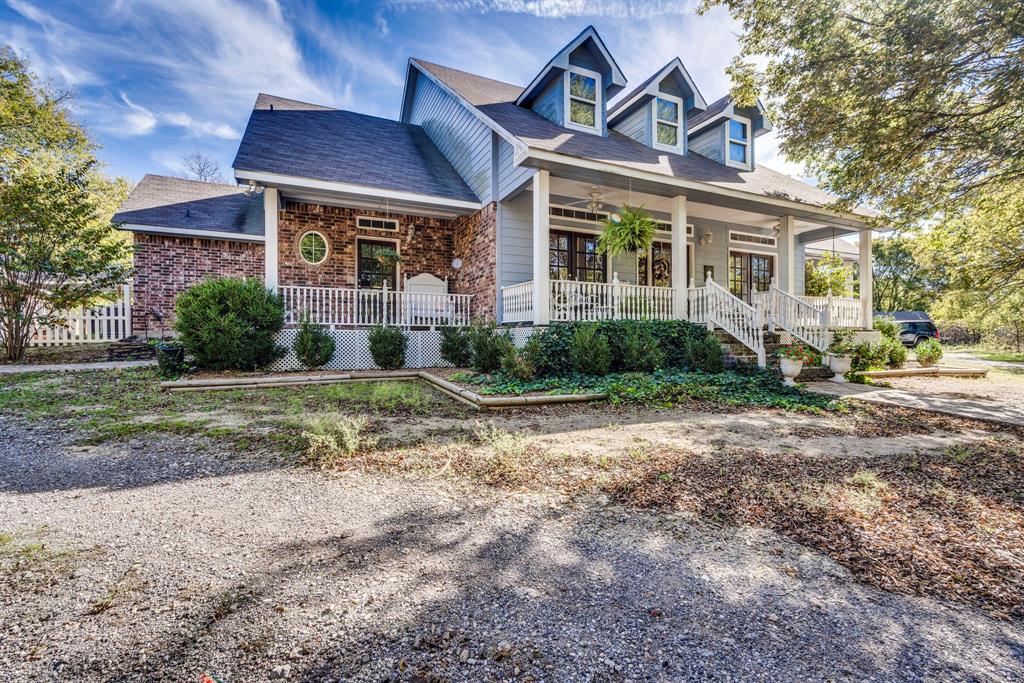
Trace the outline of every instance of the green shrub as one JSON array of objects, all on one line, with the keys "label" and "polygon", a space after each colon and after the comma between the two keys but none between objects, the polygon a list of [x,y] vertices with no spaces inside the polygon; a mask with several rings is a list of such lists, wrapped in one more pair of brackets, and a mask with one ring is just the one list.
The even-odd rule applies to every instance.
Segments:
[{"label": "green shrub", "polygon": [[629,328],[619,343],[619,364],[623,370],[650,372],[661,367],[664,361],[664,355],[648,325]]},{"label": "green shrub", "polygon": [[253,370],[266,366],[284,352],[273,340],[284,324],[284,307],[280,297],[267,289],[256,279],[219,278],[202,282],[187,289],[178,296],[175,305],[175,328],[178,332],[180,341],[191,355],[198,367],[211,370]]},{"label": "green shrub", "polygon": [[308,461],[324,468],[331,467],[360,452],[374,449],[379,442],[379,438],[366,435],[368,420],[363,416],[350,417],[335,415],[318,415],[307,418],[302,435],[306,439]]},{"label": "green shrub", "polygon": [[721,343],[715,335],[705,329],[702,334],[694,334],[686,339],[684,348],[685,354],[684,368],[713,374],[722,373],[725,369],[725,356]]},{"label": "green shrub", "polygon": [[603,376],[608,374],[611,368],[612,360],[612,352],[607,338],[599,332],[597,325],[593,324],[579,325],[574,332],[569,345],[569,354],[574,370],[581,375]]},{"label": "green shrub", "polygon": [[885,336],[880,343],[883,350],[883,356],[885,365],[890,368],[902,368],[906,362],[908,354],[906,347],[897,339]]},{"label": "green shrub", "polygon": [[300,319],[300,327],[293,346],[296,355],[300,363],[307,369],[317,369],[328,363],[333,356],[336,346],[333,338],[324,327],[311,321],[308,313],[303,313]]},{"label": "green shrub", "polygon": [[502,353],[508,346],[501,340],[504,339],[511,343],[510,336],[498,334],[496,326],[492,323],[486,323],[480,324],[476,323],[467,329],[472,355],[471,366],[476,372],[487,373],[494,372],[500,368]]},{"label": "green shrub", "polygon": [[407,337],[398,327],[376,326],[371,331],[369,337],[369,349],[374,362],[381,368],[387,370],[397,369],[404,366],[407,344]]},{"label": "green shrub", "polygon": [[936,365],[943,356],[943,351],[940,342],[932,337],[918,344],[915,350],[915,358],[922,367],[931,367]]},{"label": "green shrub", "polygon": [[511,379],[520,382],[529,382],[535,378],[539,346],[537,338],[533,334],[521,350],[516,348],[509,337],[502,337],[501,371]]},{"label": "green shrub", "polygon": [[873,328],[881,332],[883,337],[893,339],[898,341],[901,330],[901,326],[891,319],[882,317],[876,317],[873,321]]},{"label": "green shrub", "polygon": [[472,350],[469,335],[464,327],[445,326],[440,328],[441,337],[440,348],[441,358],[455,367],[468,367],[472,361]]}]

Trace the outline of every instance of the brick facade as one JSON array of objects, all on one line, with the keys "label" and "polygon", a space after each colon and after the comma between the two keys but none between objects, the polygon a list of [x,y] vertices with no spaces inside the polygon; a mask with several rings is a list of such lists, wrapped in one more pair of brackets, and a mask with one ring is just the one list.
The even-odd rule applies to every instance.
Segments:
[{"label": "brick facade", "polygon": [[455,226],[454,257],[462,260],[462,266],[454,279],[454,292],[474,295],[472,311],[475,317],[494,321],[496,312],[496,248],[497,236],[496,229],[497,207],[496,203],[490,203],[478,212],[458,219]]},{"label": "brick facade", "polygon": [[[291,285],[351,288],[357,286],[356,241],[361,238],[395,242],[401,260],[397,267],[399,280],[426,272],[448,281],[450,292],[474,294],[473,315],[494,318],[496,248],[495,239],[495,205],[491,204],[473,215],[452,220],[439,218],[288,201],[279,213],[278,230],[278,283],[283,286]],[[317,231],[328,240],[329,254],[323,263],[311,265],[299,257],[299,239],[308,231]],[[400,223],[398,231],[357,228],[357,220],[360,216],[397,219]],[[461,258],[463,266],[458,270],[452,268],[453,258]]]},{"label": "brick facade", "polygon": [[[134,334],[142,336],[160,336],[171,332],[175,296],[187,287],[209,277],[227,276],[264,278],[264,245],[259,243],[134,233],[134,300],[132,312]],[[156,315],[164,317],[163,323]]]}]

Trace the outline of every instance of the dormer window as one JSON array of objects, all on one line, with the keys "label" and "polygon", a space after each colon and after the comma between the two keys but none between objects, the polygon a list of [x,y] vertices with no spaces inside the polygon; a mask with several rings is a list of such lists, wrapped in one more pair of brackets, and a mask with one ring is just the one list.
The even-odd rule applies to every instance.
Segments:
[{"label": "dormer window", "polygon": [[745,119],[733,118],[728,121],[727,130],[727,157],[729,165],[750,167],[750,141],[749,137],[750,125],[749,121]]},{"label": "dormer window", "polygon": [[566,73],[566,115],[565,119],[568,126],[589,131],[600,131],[600,119],[601,75],[595,72],[572,66]]},{"label": "dormer window", "polygon": [[682,100],[672,96],[663,94],[655,98],[653,102],[653,109],[655,133],[654,144],[656,148],[672,151],[678,151],[680,147],[681,132]]}]

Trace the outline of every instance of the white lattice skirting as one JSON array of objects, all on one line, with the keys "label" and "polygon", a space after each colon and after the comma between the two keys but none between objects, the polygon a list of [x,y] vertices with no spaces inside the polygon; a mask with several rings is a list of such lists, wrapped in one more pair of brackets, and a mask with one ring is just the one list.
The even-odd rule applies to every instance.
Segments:
[{"label": "white lattice skirting", "polygon": [[[379,369],[373,360],[369,350],[369,329],[352,329],[350,330],[330,330],[326,331],[334,338],[336,346],[334,356],[323,369],[334,370],[360,370]],[[440,356],[441,333],[436,330],[404,331],[408,339],[405,367],[411,369],[449,366]],[[298,361],[293,350],[294,343],[298,330],[291,329],[281,331],[276,341],[287,349],[287,354],[270,366],[269,370],[279,372],[300,370],[304,369]],[[532,334],[532,328],[517,328],[510,330],[513,341],[517,346],[523,346]]]}]

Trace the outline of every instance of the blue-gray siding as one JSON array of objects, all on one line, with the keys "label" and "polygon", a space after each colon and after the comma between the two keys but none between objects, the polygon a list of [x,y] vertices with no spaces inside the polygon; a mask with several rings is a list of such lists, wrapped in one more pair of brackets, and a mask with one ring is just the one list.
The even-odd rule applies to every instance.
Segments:
[{"label": "blue-gray siding", "polygon": [[689,149],[693,152],[705,156],[721,163],[724,163],[724,125],[713,126],[710,130],[703,131],[689,141]]},{"label": "blue-gray siding", "polygon": [[464,106],[430,79],[421,76],[417,81],[409,118],[410,122],[421,126],[435,144],[482,202],[491,202],[491,131]]},{"label": "blue-gray siding", "polygon": [[510,200],[501,202],[500,246],[500,271],[498,279],[500,288],[532,280],[532,192],[523,192]]},{"label": "blue-gray siding", "polygon": [[499,152],[498,161],[498,199],[503,199],[510,193],[517,189],[530,179],[536,170],[530,167],[516,166],[514,162],[514,150],[511,144],[501,138],[498,147]]},{"label": "blue-gray siding", "polygon": [[645,145],[651,146],[651,113],[650,104],[639,107],[632,113],[617,124],[614,129],[621,133],[630,137]]},{"label": "blue-gray siding", "polygon": [[537,113],[551,121],[559,125],[564,125],[564,79],[560,76],[552,80],[552,81],[541,95],[533,102],[532,109]]}]

